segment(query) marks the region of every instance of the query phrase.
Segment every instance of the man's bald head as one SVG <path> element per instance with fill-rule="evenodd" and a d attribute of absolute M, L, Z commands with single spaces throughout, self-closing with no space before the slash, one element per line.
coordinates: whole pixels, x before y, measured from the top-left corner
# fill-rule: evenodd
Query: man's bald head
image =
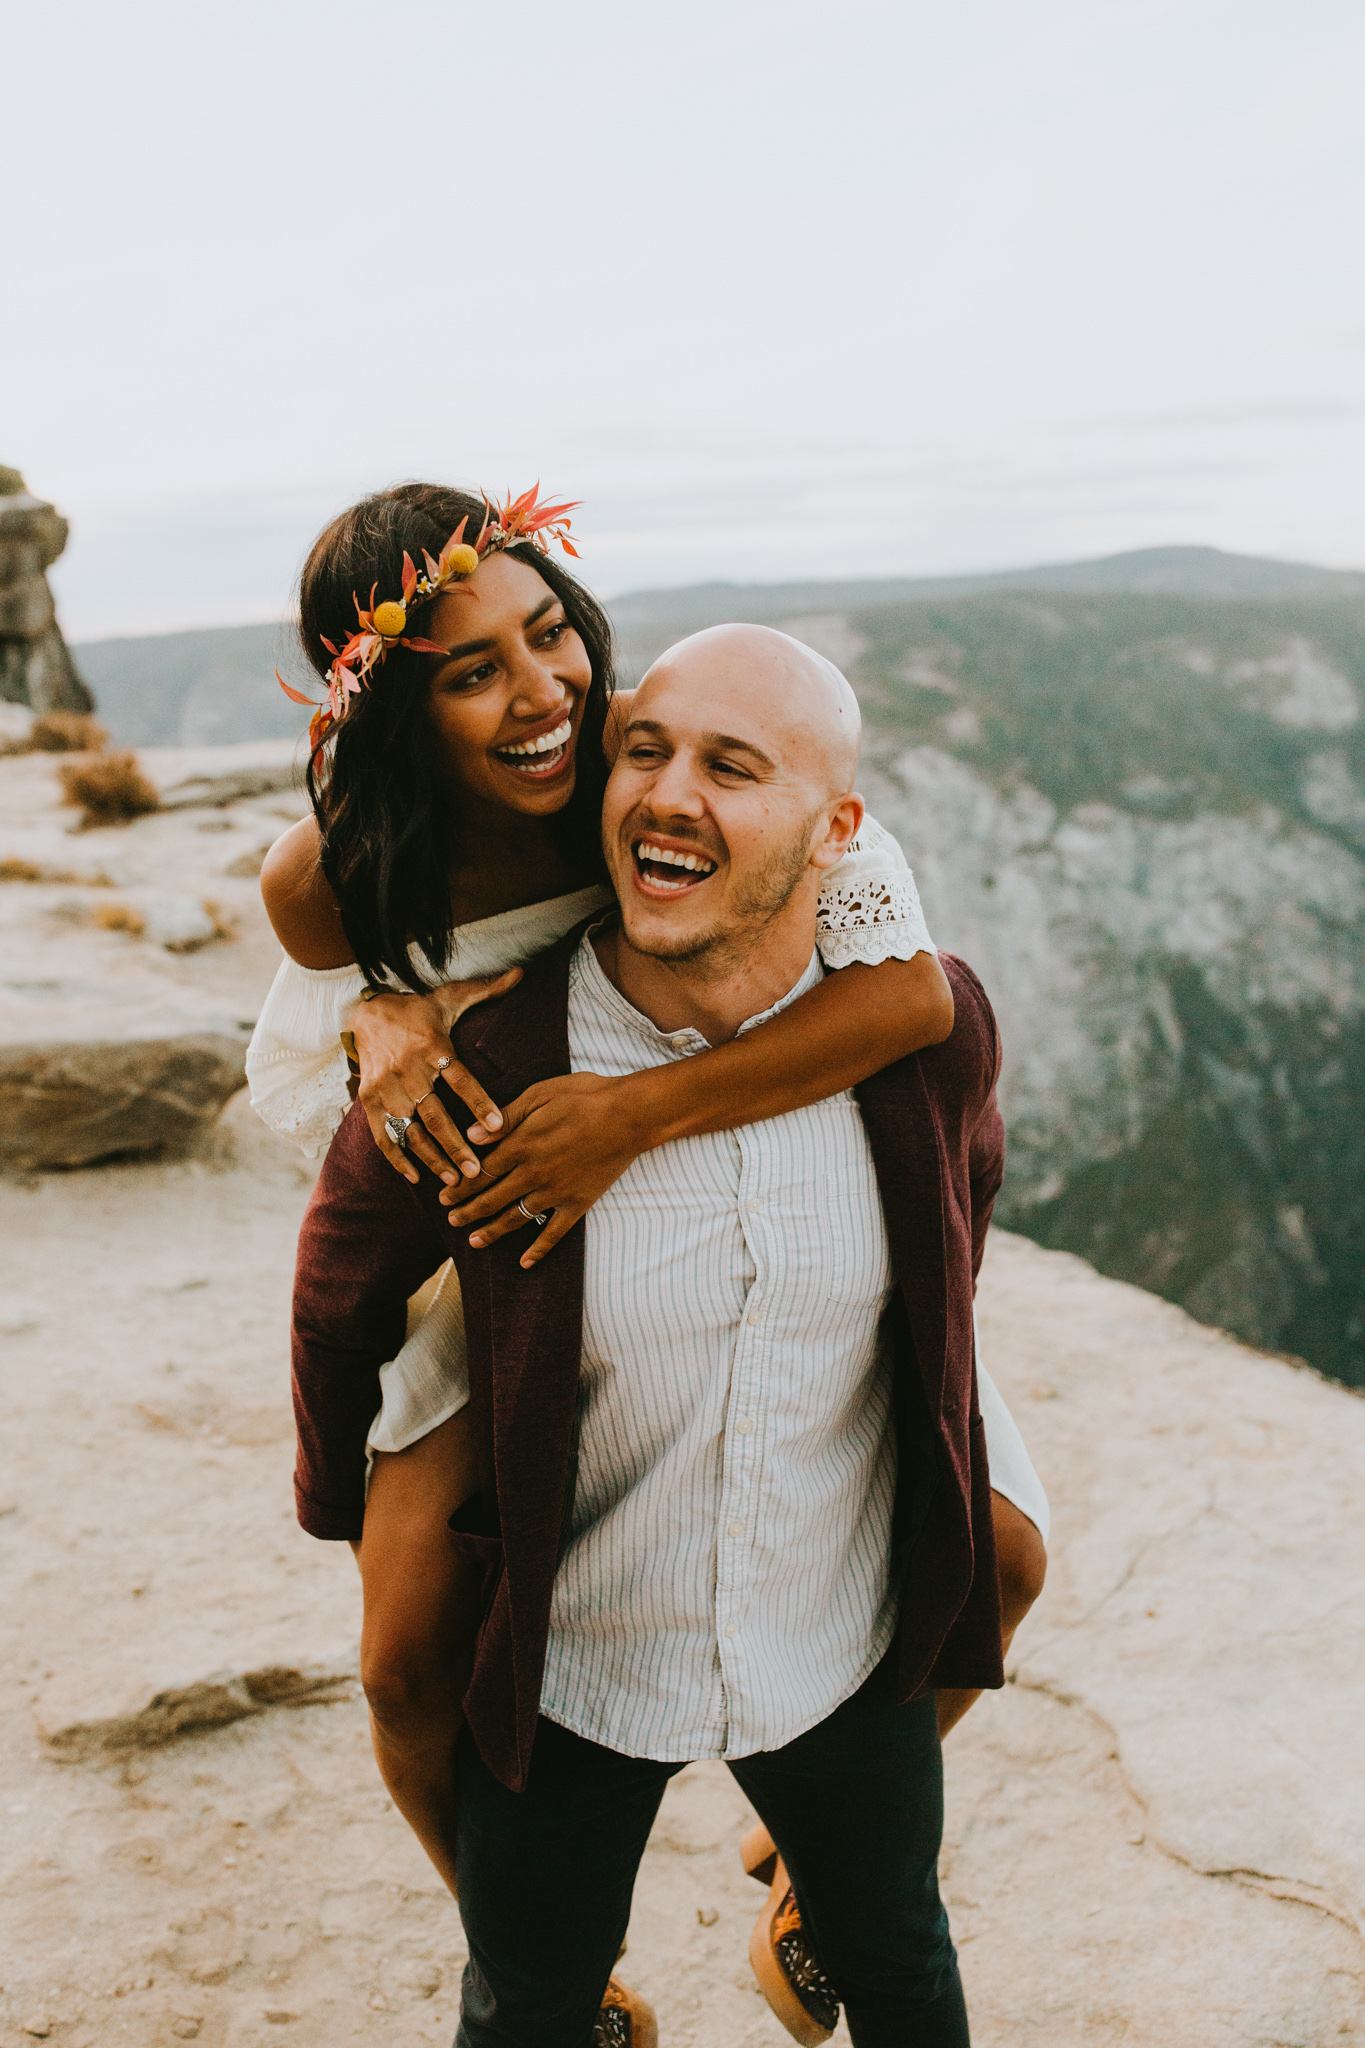
<path fill-rule="evenodd" d="M 621 908 L 625 943 L 638 957 L 698 962 L 779 960 L 778 981 L 796 958 L 798 972 L 811 958 L 820 878 L 841 859 L 861 823 L 863 803 L 851 787 L 857 764 L 860 718 L 853 692 L 834 665 L 787 635 L 762 626 L 726 625 L 690 636 L 658 659 L 633 697 L 603 805 L 603 847 Z"/>
<path fill-rule="evenodd" d="M 833 798 L 852 789 L 859 757 L 861 713 L 851 686 L 835 664 L 785 633 L 761 625 L 727 624 L 705 629 L 675 644 L 656 660 L 638 689 L 632 716 L 647 717 L 651 685 L 665 679 L 704 689 L 710 702 L 721 709 L 727 700 L 764 731 L 767 752 L 778 748 L 792 769 L 807 776 L 823 797 Z"/>

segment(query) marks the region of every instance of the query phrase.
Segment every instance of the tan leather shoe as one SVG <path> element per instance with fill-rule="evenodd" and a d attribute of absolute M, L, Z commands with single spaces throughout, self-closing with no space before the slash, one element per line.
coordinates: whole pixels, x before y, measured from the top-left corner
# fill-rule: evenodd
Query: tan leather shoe
<path fill-rule="evenodd" d="M 800 1912 L 783 1863 L 767 1831 L 760 1826 L 747 1833 L 740 1849 L 746 1873 L 769 1885 L 769 1896 L 750 1937 L 750 1961 L 756 1978 L 772 2011 L 789 2034 L 805 2048 L 819 2048 L 833 2036 L 840 2016 L 839 1999 L 803 1934 Z"/>
<path fill-rule="evenodd" d="M 655 2014 L 646 2000 L 613 1976 L 609 1981 L 593 2032 L 593 2048 L 657 2048 L 658 2032 Z"/>

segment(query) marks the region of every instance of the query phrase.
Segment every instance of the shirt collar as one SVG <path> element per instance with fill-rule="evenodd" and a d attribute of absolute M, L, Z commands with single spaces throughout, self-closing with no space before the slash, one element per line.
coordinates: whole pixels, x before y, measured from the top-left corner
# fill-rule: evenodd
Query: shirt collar
<path fill-rule="evenodd" d="M 592 1000 L 626 1028 L 655 1048 L 690 1054 L 712 1049 L 709 1041 L 694 1027 L 683 1027 L 673 1032 L 662 1031 L 621 994 L 604 972 L 592 941 L 605 920 L 599 920 L 582 936 L 575 959 L 575 970 L 584 977 Z M 738 1036 L 771 1019 L 823 979 L 824 969 L 818 950 L 813 948 L 810 960 L 799 979 L 786 994 L 768 1008 L 740 1023 Z"/>

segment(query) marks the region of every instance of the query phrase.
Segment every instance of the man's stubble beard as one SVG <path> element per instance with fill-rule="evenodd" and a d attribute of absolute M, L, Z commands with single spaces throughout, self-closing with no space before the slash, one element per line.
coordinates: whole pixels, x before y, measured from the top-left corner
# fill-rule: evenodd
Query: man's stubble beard
<path fill-rule="evenodd" d="M 639 955 L 672 964 L 684 964 L 705 959 L 720 972 L 729 966 L 728 954 L 750 954 L 766 927 L 786 908 L 809 867 L 810 837 L 817 813 L 812 813 L 781 848 L 777 848 L 744 888 L 737 892 L 728 920 L 670 942 L 666 941 L 644 945 L 632 938 L 623 916 L 622 932 L 628 946 Z"/>

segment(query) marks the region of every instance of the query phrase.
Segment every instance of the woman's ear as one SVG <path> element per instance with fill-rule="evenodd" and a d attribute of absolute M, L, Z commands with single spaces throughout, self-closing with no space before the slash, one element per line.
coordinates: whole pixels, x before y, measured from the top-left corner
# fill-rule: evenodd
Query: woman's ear
<path fill-rule="evenodd" d="M 864 800 L 856 793 L 848 793 L 830 806 L 826 814 L 826 829 L 824 837 L 816 842 L 810 857 L 811 864 L 824 871 L 834 867 L 843 857 L 861 825 L 865 812 Z"/>

